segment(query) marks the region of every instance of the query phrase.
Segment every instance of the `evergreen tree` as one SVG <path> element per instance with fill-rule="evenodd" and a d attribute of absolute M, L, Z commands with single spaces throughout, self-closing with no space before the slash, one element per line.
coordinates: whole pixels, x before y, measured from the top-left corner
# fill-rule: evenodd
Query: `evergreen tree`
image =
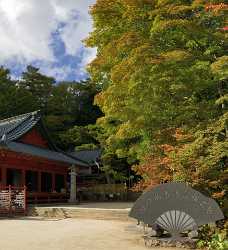
<path fill-rule="evenodd" d="M 34 102 L 36 106 L 36 109 L 40 109 L 41 110 L 46 114 L 47 110 L 47 106 L 48 100 L 51 94 L 53 86 L 55 83 L 55 79 L 44 75 L 39 72 L 39 69 L 32 66 L 27 66 L 27 71 L 22 73 L 22 78 L 20 82 L 19 80 L 19 87 L 31 93 L 34 99 Z"/>
<path fill-rule="evenodd" d="M 15 85 L 11 79 L 9 73 L 10 73 L 9 70 L 5 69 L 2 66 L 0 69 L 0 116 L 1 118 L 5 118 L 10 114 L 13 112 L 13 108 L 14 108 L 11 103 L 11 101 L 12 97 L 16 90 Z"/>
<path fill-rule="evenodd" d="M 1 119 L 6 118 L 23 113 L 34 111 L 35 106 L 34 106 L 32 94 L 27 91 L 22 91 L 18 86 L 18 82 L 11 79 L 9 70 L 2 67 L 0 69 L 0 117 Z"/>
<path fill-rule="evenodd" d="M 86 135 L 83 133 L 84 129 L 83 126 L 96 123 L 97 118 L 101 116 L 102 114 L 100 110 L 97 106 L 93 104 L 95 94 L 99 91 L 96 86 L 89 80 L 78 82 L 64 82 L 60 83 L 53 87 L 52 93 L 48 101 L 46 119 L 46 123 L 57 143 L 60 147 L 64 147 L 66 149 L 81 145 L 75 138 L 77 129 L 83 134 L 79 138 L 83 135 Z M 85 144 L 86 138 L 81 141 L 81 144 Z"/>

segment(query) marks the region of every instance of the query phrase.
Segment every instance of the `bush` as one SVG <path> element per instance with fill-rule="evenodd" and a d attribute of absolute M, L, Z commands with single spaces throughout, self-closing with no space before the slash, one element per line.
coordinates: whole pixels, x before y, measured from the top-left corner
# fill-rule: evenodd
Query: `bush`
<path fill-rule="evenodd" d="M 228 249 L 228 245 L 227 232 L 226 228 L 220 229 L 217 227 L 212 227 L 208 225 L 204 226 L 199 230 L 199 232 L 201 240 L 199 240 L 197 244 L 198 248 L 206 248 L 209 250 L 226 250 Z"/>
<path fill-rule="evenodd" d="M 219 234 L 214 234 L 212 237 L 211 241 L 209 243 L 208 241 L 208 246 L 209 250 L 227 250 L 228 248 L 228 241 L 226 237 L 226 233 L 221 233 Z"/>

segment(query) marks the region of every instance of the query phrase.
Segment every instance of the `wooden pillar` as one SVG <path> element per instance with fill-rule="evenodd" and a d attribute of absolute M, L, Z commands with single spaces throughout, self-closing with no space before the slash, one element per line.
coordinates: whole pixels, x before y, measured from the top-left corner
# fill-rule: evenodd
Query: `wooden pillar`
<path fill-rule="evenodd" d="M 38 175 L 38 192 L 41 192 L 41 173 L 39 170 Z"/>
<path fill-rule="evenodd" d="M 75 203 L 77 202 L 77 198 L 76 191 L 77 193 L 76 186 L 76 178 L 77 174 L 76 171 L 76 167 L 74 165 L 71 167 L 70 178 L 71 176 L 70 181 L 70 198 L 69 202 L 71 203 Z"/>
<path fill-rule="evenodd" d="M 55 182 L 55 173 L 52 173 L 52 192 L 56 190 L 56 188 L 55 185 L 56 187 Z"/>

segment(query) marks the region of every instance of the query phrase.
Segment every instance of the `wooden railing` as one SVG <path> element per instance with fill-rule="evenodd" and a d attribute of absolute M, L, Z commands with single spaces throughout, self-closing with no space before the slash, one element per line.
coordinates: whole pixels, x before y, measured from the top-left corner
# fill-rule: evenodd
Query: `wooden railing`
<path fill-rule="evenodd" d="M 90 191 L 97 193 L 105 193 L 109 194 L 112 193 L 110 194 L 119 193 L 126 193 L 127 191 L 127 189 L 125 185 L 123 184 L 97 184 L 99 185 L 95 185 L 91 187 L 88 187 L 87 190 Z"/>
<path fill-rule="evenodd" d="M 4 186 L 0 186 L 0 214 L 1 216 L 6 215 L 4 216 L 21 215 L 25 215 L 26 213 L 27 208 L 26 203 L 26 187 L 22 187 Z"/>
<path fill-rule="evenodd" d="M 32 192 L 28 192 L 27 195 L 27 203 L 30 204 L 53 203 L 63 203 L 68 201 L 69 197 L 70 196 L 66 193 L 56 193 Z"/>

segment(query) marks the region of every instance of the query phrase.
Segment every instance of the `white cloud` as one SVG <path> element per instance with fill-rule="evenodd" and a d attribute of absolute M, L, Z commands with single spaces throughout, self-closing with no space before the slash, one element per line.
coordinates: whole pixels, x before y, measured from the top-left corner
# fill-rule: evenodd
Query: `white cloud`
<path fill-rule="evenodd" d="M 66 48 L 66 52 L 70 55 L 74 55 L 78 50 L 82 46 L 81 41 L 86 38 L 89 33 L 92 29 L 92 22 L 90 16 L 88 15 L 88 11 L 89 11 L 88 7 L 94 3 L 94 0 L 88 0 L 86 1 L 82 0 L 78 0 L 77 3 L 80 8 L 77 8 L 75 12 L 68 15 L 65 14 L 65 16 L 71 17 L 71 20 L 68 20 L 68 23 L 61 32 L 60 35 L 65 44 Z M 68 1 L 69 6 L 71 9 L 75 5 L 75 1 Z M 78 17 L 77 19 L 73 19 L 76 14 Z M 80 20 L 80 22 L 77 21 Z"/>
<path fill-rule="evenodd" d="M 60 23 L 64 23 L 64 25 L 59 31 L 58 29 L 60 39 L 62 40 L 65 46 L 67 54 L 74 56 L 83 48 L 82 40 L 87 37 L 92 28 L 92 23 L 91 18 L 88 13 L 89 6 L 93 4 L 96 0 L 0 0 L 0 63 L 3 64 L 9 60 L 13 60 L 23 64 L 27 64 L 37 60 L 39 60 L 50 63 L 57 60 L 53 52 L 53 38 L 52 33 L 57 31 Z M 86 49 L 84 54 L 85 58 L 82 59 L 82 63 L 92 56 L 88 56 L 88 52 L 95 57 L 94 52 L 90 52 Z"/>
<path fill-rule="evenodd" d="M 95 58 L 97 53 L 97 49 L 91 49 L 93 48 L 89 49 L 88 48 L 83 50 L 83 54 L 82 59 L 77 70 L 76 74 L 81 75 L 85 74 L 86 72 L 86 66 Z"/>
<path fill-rule="evenodd" d="M 58 81 L 64 81 L 71 72 L 72 74 L 72 67 L 67 65 L 61 66 L 61 67 L 50 65 L 52 64 L 43 64 L 45 65 L 40 65 L 40 71 L 46 75 L 49 76 L 53 77 Z"/>

